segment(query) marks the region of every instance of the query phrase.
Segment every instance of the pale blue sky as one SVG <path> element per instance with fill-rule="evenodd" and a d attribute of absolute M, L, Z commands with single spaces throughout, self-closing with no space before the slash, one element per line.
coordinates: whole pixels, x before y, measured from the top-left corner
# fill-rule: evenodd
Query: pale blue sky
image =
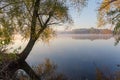
<path fill-rule="evenodd" d="M 70 25 L 70 29 L 79 28 L 91 28 L 92 27 L 97 28 L 97 13 L 98 7 L 101 5 L 99 3 L 103 0 L 88 0 L 88 2 L 87 6 L 86 6 L 82 9 L 80 13 L 77 13 L 79 12 L 74 9 L 75 8 L 70 8 L 69 12 L 74 22 L 74 25 Z M 60 30 L 64 30 L 65 29 L 62 25 L 61 27 L 57 27 L 59 31 Z"/>
<path fill-rule="evenodd" d="M 77 13 L 77 11 L 71 10 L 70 9 L 70 14 L 71 14 L 74 21 L 74 28 L 84 28 L 97 27 L 97 10 L 99 6 L 98 1 L 99 0 L 89 0 L 88 3 L 88 5 L 84 8 L 83 9 L 80 14 L 79 16 Z"/>

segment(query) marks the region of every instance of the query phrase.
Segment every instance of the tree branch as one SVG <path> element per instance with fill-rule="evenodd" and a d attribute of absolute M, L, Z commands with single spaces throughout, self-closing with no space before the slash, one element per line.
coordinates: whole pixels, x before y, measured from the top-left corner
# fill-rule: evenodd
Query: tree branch
<path fill-rule="evenodd" d="M 20 2 L 15 2 L 7 4 L 6 5 L 1 7 L 0 10 L 13 4 L 20 3 L 24 1 L 18 1 Z"/>
<path fill-rule="evenodd" d="M 120 14 L 118 14 L 111 20 L 119 19 L 120 18 Z"/>
<path fill-rule="evenodd" d="M 40 34 L 46 29 L 48 25 L 47 24 L 50 20 L 53 14 L 53 12 L 50 12 L 49 15 L 48 19 L 46 20 L 43 26 L 39 31 L 36 36 L 36 39 L 38 39 Z"/>
<path fill-rule="evenodd" d="M 38 14 L 38 20 L 40 24 L 41 27 L 43 27 L 43 23 L 44 24 L 41 18 L 41 16 L 40 18 Z"/>
<path fill-rule="evenodd" d="M 26 3 L 24 2 L 26 1 L 23 1 L 26 7 L 26 8 L 32 18 L 32 16 L 31 11 L 29 9 Z"/>
<path fill-rule="evenodd" d="M 62 23 L 60 22 L 56 22 L 47 24 L 48 25 L 54 25 Z"/>
<path fill-rule="evenodd" d="M 101 10 L 105 8 L 110 4 L 116 1 L 119 1 L 117 0 L 112 0 L 108 2 L 107 1 L 106 5 L 105 5 L 98 10 Z"/>

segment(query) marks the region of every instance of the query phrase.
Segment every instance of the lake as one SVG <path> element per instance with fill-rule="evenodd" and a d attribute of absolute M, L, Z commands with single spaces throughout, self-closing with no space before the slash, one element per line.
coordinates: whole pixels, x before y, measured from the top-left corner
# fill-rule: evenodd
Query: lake
<path fill-rule="evenodd" d="M 70 35 L 59 35 L 55 38 L 49 41 L 51 42 L 47 43 L 46 44 L 40 41 L 36 43 L 33 49 L 28 57 L 26 61 L 32 66 L 37 65 L 43 63 L 46 58 L 50 59 L 50 60 L 56 64 L 57 64 L 57 71 L 63 73 L 68 77 L 73 80 L 95 80 L 96 78 L 96 68 L 98 68 L 104 71 L 104 70 L 112 72 L 120 70 L 120 67 L 116 66 L 120 64 L 120 46 L 119 44 L 115 46 L 115 38 L 111 35 L 88 35 L 86 34 L 82 35 L 76 34 L 78 35 L 72 35 L 68 34 Z"/>

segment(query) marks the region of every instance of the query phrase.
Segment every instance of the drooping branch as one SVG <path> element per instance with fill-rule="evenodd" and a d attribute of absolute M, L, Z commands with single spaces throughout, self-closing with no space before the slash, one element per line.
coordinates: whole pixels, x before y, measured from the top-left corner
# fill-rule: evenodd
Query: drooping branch
<path fill-rule="evenodd" d="M 26 7 L 26 8 L 32 18 L 32 16 L 31 12 L 27 5 L 25 1 L 23 1 Z"/>
<path fill-rule="evenodd" d="M 6 5 L 1 7 L 0 10 L 5 8 L 6 7 L 10 6 L 10 5 L 23 2 L 24 1 L 20 1 L 18 2 L 14 2 L 7 4 Z"/>
<path fill-rule="evenodd" d="M 104 6 L 99 9 L 99 11 L 105 8 L 110 4 L 116 1 L 119 1 L 117 0 L 112 0 L 108 2 L 106 2 L 106 4 Z"/>
<path fill-rule="evenodd" d="M 120 14 L 118 14 L 114 17 L 113 18 L 112 20 L 117 20 L 115 19 L 119 20 L 120 16 Z"/>

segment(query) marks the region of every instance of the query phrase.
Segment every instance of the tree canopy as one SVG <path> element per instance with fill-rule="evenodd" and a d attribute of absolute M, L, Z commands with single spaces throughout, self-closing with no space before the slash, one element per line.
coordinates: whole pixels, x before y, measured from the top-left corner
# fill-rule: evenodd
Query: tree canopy
<path fill-rule="evenodd" d="M 10 43 L 16 33 L 17 33 L 21 34 L 24 38 L 28 38 L 29 40 L 29 41 L 26 47 L 23 51 L 22 54 L 26 53 L 26 57 L 24 59 L 27 57 L 28 53 L 30 53 L 31 49 L 32 49 L 34 44 L 39 38 L 43 40 L 47 39 L 52 37 L 54 33 L 55 33 L 51 27 L 51 26 L 56 25 L 63 23 L 71 23 L 72 21 L 72 19 L 69 13 L 68 14 L 69 7 L 73 7 L 78 10 L 80 11 L 86 4 L 87 0 L 0 0 L 0 36 L 0 42 L 1 46 L 6 44 Z"/>
<path fill-rule="evenodd" d="M 51 27 L 52 25 L 56 25 L 60 23 L 68 23 L 72 22 L 72 19 L 69 13 L 68 14 L 69 7 L 73 7 L 77 9 L 77 10 L 81 10 L 82 7 L 84 7 L 87 0 L 0 0 L 0 53 L 5 50 L 1 49 L 3 48 L 8 44 L 10 43 L 16 33 L 18 33 L 22 35 L 24 37 L 29 39 L 28 43 L 24 49 L 21 53 L 17 55 L 17 59 L 15 60 L 13 60 L 6 64 L 6 65 L 0 72 L 1 75 L 2 73 L 4 78 L 5 77 L 4 73 L 9 75 L 12 77 L 11 73 L 15 73 L 15 72 L 19 67 L 25 60 L 31 51 L 35 43 L 39 38 L 43 40 L 47 38 L 52 37 L 54 32 Z M 31 70 L 32 71 L 34 72 L 35 71 Z"/>
<path fill-rule="evenodd" d="M 120 31 L 120 0 L 103 0 L 100 6 L 98 14 L 98 26 L 102 26 L 108 24 L 114 25 L 115 26 L 114 29 L 115 34 L 116 33 Z"/>
<path fill-rule="evenodd" d="M 17 32 L 18 32 L 23 36 L 26 38 L 26 37 L 30 37 L 30 32 L 33 33 L 34 37 L 37 36 L 39 36 L 39 34 L 41 30 L 44 26 L 49 27 L 50 30 L 46 29 L 48 30 L 44 33 L 47 35 L 42 35 L 42 37 L 50 37 L 50 32 L 48 35 L 47 32 L 52 31 L 49 26 L 61 23 L 62 22 L 71 22 L 72 19 L 71 18 L 68 12 L 68 11 L 70 4 L 75 7 L 79 8 L 84 5 L 85 5 L 86 0 L 1 0 L 0 3 L 0 26 L 1 24 L 0 31 L 0 38 L 1 38 L 9 42 L 11 38 L 11 36 Z M 35 8 L 38 8 L 38 13 L 37 11 L 36 15 L 38 19 L 34 21 L 36 24 L 36 25 L 33 29 L 33 25 L 32 27 L 30 27 L 31 25 L 32 19 L 34 15 L 33 14 L 34 11 L 33 11 L 35 7 L 34 6 L 36 1 L 40 2 L 39 3 L 39 5 Z M 68 1 L 69 3 L 67 6 Z"/>

